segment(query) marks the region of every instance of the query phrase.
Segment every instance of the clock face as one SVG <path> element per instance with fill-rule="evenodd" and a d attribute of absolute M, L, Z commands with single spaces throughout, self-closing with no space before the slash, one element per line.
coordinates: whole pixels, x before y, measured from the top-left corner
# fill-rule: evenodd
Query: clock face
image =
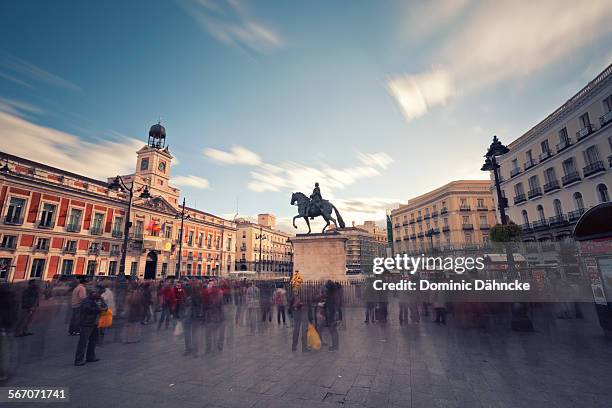
<path fill-rule="evenodd" d="M 160 161 L 158 167 L 158 168 L 161 172 L 165 172 L 166 168 L 166 163 L 164 161 Z"/>

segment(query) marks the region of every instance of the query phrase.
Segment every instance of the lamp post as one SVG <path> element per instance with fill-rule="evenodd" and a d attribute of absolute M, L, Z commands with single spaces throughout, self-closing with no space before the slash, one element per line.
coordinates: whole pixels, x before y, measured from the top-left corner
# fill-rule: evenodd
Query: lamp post
<path fill-rule="evenodd" d="M 180 279 L 180 271 L 182 259 L 182 245 L 184 230 L 184 220 L 190 218 L 190 215 L 185 213 L 185 207 L 186 203 L 184 198 L 182 203 L 181 212 L 175 215 L 175 220 L 180 218 L 181 222 L 179 234 L 179 245 L 178 262 L 178 266 L 175 275 L 175 279 Z"/>
<path fill-rule="evenodd" d="M 258 272 L 261 273 L 262 267 L 262 241 L 268 238 L 262 234 L 262 227 L 260 224 L 260 232 L 256 237 L 259 241 L 259 253 L 258 268 Z"/>
<path fill-rule="evenodd" d="M 132 224 L 130 220 L 130 217 L 134 192 L 134 182 L 131 183 L 129 187 L 126 185 L 121 176 L 117 175 L 113 181 L 108 186 L 109 189 L 117 191 L 127 191 L 129 196 L 128 207 L 125 219 L 122 250 L 119 273 L 125 277 L 126 276 L 125 271 L 127 251 L 129 236 L 129 230 Z M 136 191 L 142 191 L 139 197 L 147 199 L 151 197 L 147 186 L 146 185 Z"/>
<path fill-rule="evenodd" d="M 493 171 L 496 189 L 498 206 L 500 213 L 500 221 L 502 225 L 507 225 L 507 220 L 505 210 L 507 199 L 502 196 L 500 181 L 498 170 L 500 166 L 497 162 L 496 157 L 503 155 L 509 152 L 509 149 L 500 142 L 496 136 L 494 136 L 493 141 L 484 157 L 485 157 L 485 162 L 481 168 L 481 171 Z"/>
<path fill-rule="evenodd" d="M 427 230 L 426 235 L 430 240 L 432 254 L 434 251 L 433 236 L 435 233 L 434 229 L 433 228 L 429 228 L 431 229 Z"/>

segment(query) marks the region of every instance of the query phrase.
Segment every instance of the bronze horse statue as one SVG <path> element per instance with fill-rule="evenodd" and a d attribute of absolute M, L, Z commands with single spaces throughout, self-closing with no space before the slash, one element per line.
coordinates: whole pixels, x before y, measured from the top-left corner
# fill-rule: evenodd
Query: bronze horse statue
<path fill-rule="evenodd" d="M 337 208 L 327 200 L 323 200 L 319 206 L 314 205 L 310 205 L 311 199 L 301 192 L 293 192 L 291 199 L 291 205 L 298 205 L 298 214 L 293 219 L 293 224 L 294 228 L 298 228 L 295 223 L 296 218 L 303 218 L 307 224 L 309 229 L 308 234 L 312 233 L 309 221 L 309 217 L 315 217 L 322 216 L 326 222 L 326 224 L 321 232 L 324 233 L 326 229 L 332 221 L 336 227 L 345 228 L 345 224 Z M 332 216 L 332 210 L 334 211 L 337 218 L 337 222 Z M 308 215 L 306 213 L 308 207 Z"/>

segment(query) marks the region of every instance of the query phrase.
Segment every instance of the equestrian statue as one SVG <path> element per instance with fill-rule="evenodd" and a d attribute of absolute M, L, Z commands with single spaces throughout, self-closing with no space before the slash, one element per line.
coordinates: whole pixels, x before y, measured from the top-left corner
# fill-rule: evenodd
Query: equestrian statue
<path fill-rule="evenodd" d="M 298 228 L 295 223 L 296 218 L 303 218 L 307 224 L 309 229 L 308 234 L 311 234 L 311 229 L 309 219 L 311 220 L 318 216 L 322 216 L 326 222 L 326 224 L 322 231 L 323 234 L 332 221 L 337 228 L 345 228 L 345 224 L 337 208 L 327 200 L 323 200 L 319 187 L 319 183 L 315 183 L 315 187 L 312 194 L 309 197 L 300 192 L 293 192 L 291 200 L 291 205 L 298 205 L 298 214 L 293 219 L 293 224 L 294 228 Z M 332 210 L 334 211 L 337 218 L 337 222 L 332 216 Z"/>

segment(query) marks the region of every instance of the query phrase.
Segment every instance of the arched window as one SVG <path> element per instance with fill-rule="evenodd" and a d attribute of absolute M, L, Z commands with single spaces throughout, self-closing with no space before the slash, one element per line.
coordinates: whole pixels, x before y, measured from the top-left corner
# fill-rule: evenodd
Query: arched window
<path fill-rule="evenodd" d="M 538 205 L 537 210 L 538 216 L 541 222 L 545 220 L 545 216 L 544 211 L 542 205 Z"/>
<path fill-rule="evenodd" d="M 597 185 L 596 192 L 597 190 L 597 195 L 600 203 L 604 203 L 610 201 L 610 198 L 607 187 L 605 184 L 601 183 L 602 184 Z"/>
<path fill-rule="evenodd" d="M 529 223 L 529 220 L 527 211 L 526 210 L 522 210 L 523 223 L 526 225 L 530 224 Z"/>
<path fill-rule="evenodd" d="M 557 216 L 561 216 L 563 213 L 561 203 L 559 199 L 555 199 L 553 202 L 554 209 L 556 217 Z"/>
<path fill-rule="evenodd" d="M 584 209 L 584 204 L 582 196 L 582 194 L 578 192 L 575 192 L 573 196 L 575 204 L 575 206 L 577 210 L 581 210 Z"/>

